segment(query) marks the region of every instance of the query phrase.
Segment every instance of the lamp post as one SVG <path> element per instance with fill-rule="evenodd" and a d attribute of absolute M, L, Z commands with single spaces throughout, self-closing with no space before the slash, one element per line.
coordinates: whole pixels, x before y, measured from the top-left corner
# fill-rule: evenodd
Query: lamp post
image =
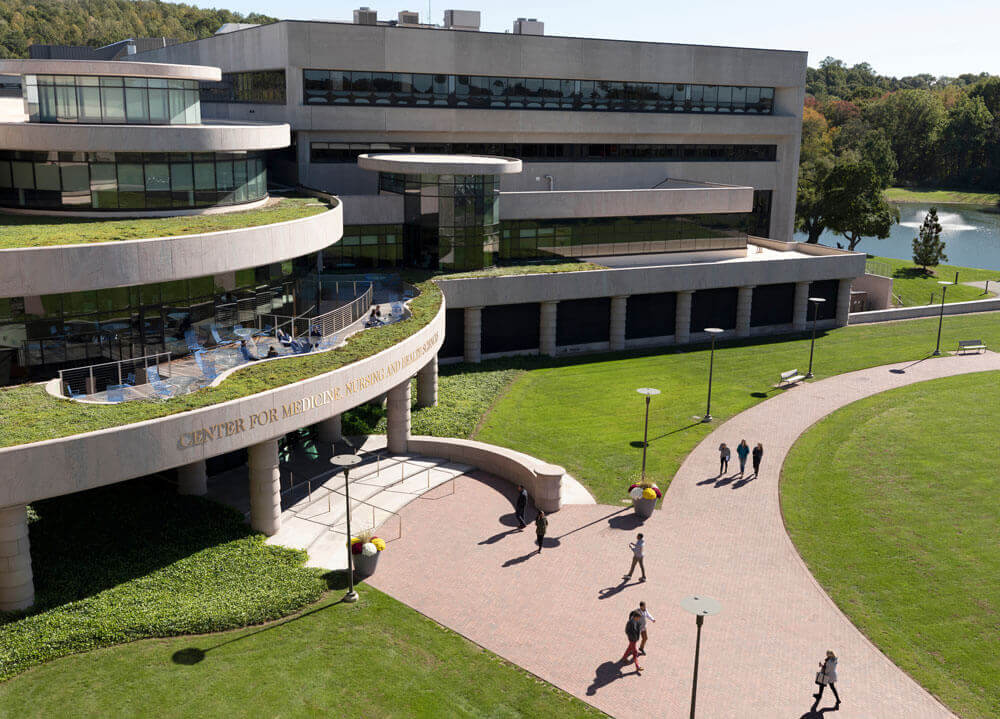
<path fill-rule="evenodd" d="M 939 317 L 939 323 L 936 347 L 932 356 L 941 356 L 940 347 L 940 342 L 942 329 L 945 300 L 947 287 L 954 284 L 946 281 L 937 281 L 942 287 L 942 296 Z"/>
<path fill-rule="evenodd" d="M 643 450 L 641 475 L 643 482 L 645 477 L 646 457 L 646 452 L 648 444 L 647 438 L 648 436 L 648 419 L 651 397 L 660 394 L 659 389 L 649 388 L 640 388 L 635 391 L 645 396 L 645 418 L 644 429 Z"/>
<path fill-rule="evenodd" d="M 711 403 L 712 385 L 714 365 L 714 353 L 716 337 L 725 330 L 714 327 L 710 327 L 703 330 L 711 335 L 711 340 L 710 367 L 708 386 L 707 406 L 705 415 L 701 421 L 704 423 L 708 423 L 712 421 L 712 417 L 710 411 Z"/>
<path fill-rule="evenodd" d="M 809 369 L 805 377 L 810 380 L 814 376 L 812 371 L 815 340 L 819 306 L 826 300 L 824 298 L 816 297 L 809 297 L 808 300 L 813 306 L 813 318 L 812 335 L 810 349 Z"/>
<path fill-rule="evenodd" d="M 721 611 L 721 605 L 716 600 L 702 596 L 689 596 L 681 601 L 682 608 L 696 616 L 697 635 L 690 709 L 690 719 L 695 719 L 697 684 L 699 663 L 701 631 L 704 617 L 717 614 Z"/>
<path fill-rule="evenodd" d="M 353 558 L 351 544 L 351 533 L 350 524 L 351 512 L 349 494 L 349 469 L 361 462 L 361 458 L 353 454 L 334 455 L 329 461 L 332 465 L 343 469 L 344 473 L 347 532 L 347 549 L 349 590 L 343 598 L 344 602 L 350 603 L 358 601 L 358 595 L 354 588 L 353 573 Z"/>

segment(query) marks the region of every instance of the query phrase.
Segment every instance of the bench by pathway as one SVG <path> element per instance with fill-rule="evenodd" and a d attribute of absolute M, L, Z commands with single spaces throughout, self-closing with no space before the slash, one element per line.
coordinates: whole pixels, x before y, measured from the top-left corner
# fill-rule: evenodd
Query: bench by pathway
<path fill-rule="evenodd" d="M 408 531 L 383 556 L 372 584 L 464 636 L 617 717 L 688 717 L 695 632 L 694 618 L 680 609 L 681 598 L 701 593 L 721 601 L 722 613 L 704 621 L 698 700 L 699 718 L 793 719 L 810 716 L 814 672 L 827 647 L 841 656 L 839 688 L 843 701 L 836 719 L 934 719 L 953 715 L 877 650 L 848 620 L 813 579 L 785 531 L 779 507 L 778 476 L 787 451 L 802 432 L 825 415 L 858 399 L 911 383 L 970 372 L 1000 370 L 1000 354 L 988 353 L 872 368 L 790 388 L 723 423 L 688 455 L 665 495 L 664 508 L 640 526 L 629 509 L 599 505 L 568 506 L 550 517 L 549 538 L 542 554 L 534 554 L 532 527 L 518 533 L 512 515 L 513 487 L 476 471 L 455 481 L 455 493 L 434 502 L 414 502 L 401 511 Z M 619 675 L 617 662 L 625 648 L 624 625 L 628 612 L 644 599 L 658 622 L 651 626 L 643 675 Z M 717 447 L 722 440 L 733 446 L 742 438 L 765 445 L 761 477 L 749 482 L 717 480 Z M 648 582 L 621 583 L 631 557 L 627 545 L 638 530 L 646 533 Z M 820 708 L 834 704 L 828 691 Z"/>

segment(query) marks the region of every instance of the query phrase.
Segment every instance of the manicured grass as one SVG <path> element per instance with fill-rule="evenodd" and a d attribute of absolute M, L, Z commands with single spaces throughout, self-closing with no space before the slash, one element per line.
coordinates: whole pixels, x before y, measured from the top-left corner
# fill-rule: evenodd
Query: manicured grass
<path fill-rule="evenodd" d="M 942 264 L 934 268 L 930 268 L 930 274 L 925 274 L 922 268 L 915 265 L 912 261 L 880 257 L 872 257 L 872 263 L 881 263 L 889 266 L 893 280 L 893 291 L 902 301 L 902 306 L 913 306 L 931 304 L 931 295 L 934 302 L 939 303 L 941 299 L 941 286 L 938 281 L 954 282 L 956 271 L 959 275 L 959 285 L 948 287 L 945 298 L 947 303 L 983 299 L 995 296 L 991 289 L 990 295 L 984 295 L 981 289 L 960 284 L 964 282 L 1000 279 L 1000 272 Z M 996 287 L 1000 291 L 1000 281 Z"/>
<path fill-rule="evenodd" d="M 322 374 L 375 354 L 396 344 L 425 326 L 434 318 L 441 304 L 441 292 L 432 281 L 416 284 L 421 293 L 409 303 L 411 317 L 400 322 L 366 330 L 349 338 L 345 347 L 327 352 L 309 354 L 284 360 L 250 365 L 236 372 L 214 387 L 164 401 L 148 400 L 131 401 L 113 405 L 88 405 L 53 397 L 40 385 L 23 385 L 0 390 L 0 447 L 61 437 L 161 417 L 250 395 Z"/>
<path fill-rule="evenodd" d="M 633 355 L 598 356 L 555 360 L 535 358 L 483 363 L 482 369 L 525 368 L 485 418 L 475 438 L 516 449 L 563 466 L 586 485 L 599 502 L 615 504 L 624 498 L 629 482 L 636 477 L 640 469 L 644 403 L 636 388 L 651 386 L 664 392 L 651 402 L 647 472 L 662 488 L 668 485 L 685 456 L 707 433 L 726 419 L 777 392 L 773 387 L 781 371 L 792 369 L 807 370 L 810 340 L 801 336 L 793 339 L 719 344 L 715 356 L 712 413 L 716 420 L 709 426 L 697 421 L 705 410 L 709 354 L 706 348 Z M 814 372 L 819 378 L 872 366 L 927 357 L 935 346 L 937 318 L 893 323 L 847 327 L 828 332 L 817 338 Z M 983 338 L 990 347 L 1000 347 L 1000 322 L 996 313 L 945 318 L 941 347 L 952 350 L 960 339 Z M 766 437 L 746 437 L 748 442 L 767 441 Z M 742 437 L 732 437 L 734 446 Z"/>
<path fill-rule="evenodd" d="M 57 216 L 0 214 L 0 249 L 4 249 L 104 242 L 204 233 L 271 224 L 311 216 L 330 209 L 324 202 L 311 197 L 280 198 L 258 209 L 223 214 L 137 219 L 87 219 Z"/>
<path fill-rule="evenodd" d="M 885 190 L 885 195 L 888 200 L 894 202 L 968 204 L 994 205 L 1000 202 L 1000 193 L 982 192 L 972 192 L 961 190 L 950 190 L 934 188 L 908 188 L 892 187 Z"/>
<path fill-rule="evenodd" d="M 999 372 L 941 379 L 893 390 L 850 405 L 819 422 L 796 442 L 783 468 L 782 506 L 788 531 L 814 576 L 855 624 L 894 661 L 963 718 L 1000 717 L 1000 654 L 997 650 L 1000 604 L 1000 483 L 996 470 L 996 418 L 1000 405 Z"/>
<path fill-rule="evenodd" d="M 149 637 L 209 632 L 280 618 L 319 598 L 328 587 L 320 570 L 304 568 L 305 552 L 264 544 L 265 537 L 250 530 L 239 513 L 203 499 L 179 496 L 172 488 L 152 479 L 136 481 L 34 503 L 29 528 L 37 602 L 30 614 L 0 614 L 0 679 L 11 677 L 29 667 L 60 656 Z"/>
<path fill-rule="evenodd" d="M 604 266 L 589 262 L 577 262 L 570 261 L 559 263 L 530 263 L 493 267 L 475 271 L 442 275 L 440 279 L 454 279 L 511 276 L 528 274 L 573 272 L 606 269 Z"/>

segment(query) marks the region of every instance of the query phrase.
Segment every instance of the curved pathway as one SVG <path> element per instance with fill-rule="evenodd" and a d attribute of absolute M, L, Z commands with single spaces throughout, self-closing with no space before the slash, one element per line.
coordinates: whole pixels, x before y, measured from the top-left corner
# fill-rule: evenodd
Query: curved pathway
<path fill-rule="evenodd" d="M 702 593 L 721 601 L 723 612 L 704 621 L 698 699 L 698 717 L 795 718 L 810 716 L 812 678 L 825 649 L 833 647 L 841 658 L 839 687 L 844 702 L 835 716 L 841 719 L 950 717 L 951 713 L 886 658 L 850 623 L 813 579 L 785 531 L 779 507 L 778 476 L 786 454 L 800 434 L 822 417 L 851 402 L 892 388 L 936 378 L 1000 368 L 1000 354 L 988 353 L 872 368 L 790 388 L 723 423 L 690 453 L 669 488 L 662 509 L 640 527 L 629 510 L 603 505 L 569 506 L 550 517 L 550 539 L 541 555 L 533 554 L 533 532 L 516 532 L 510 515 L 513 489 L 504 482 L 476 473 L 457 481 L 455 494 L 432 502 L 417 502 L 405 509 L 407 533 L 386 552 L 373 584 L 468 638 L 613 715 L 623 717 L 682 717 L 688 714 L 695 630 L 693 618 L 678 607 L 683 596 Z M 655 618 L 642 675 L 618 673 L 627 613 L 644 598 Z M 719 442 L 735 443 L 763 441 L 766 450 L 760 478 L 747 482 L 717 478 Z M 638 528 L 646 534 L 648 583 L 621 583 L 631 557 L 627 545 Z"/>

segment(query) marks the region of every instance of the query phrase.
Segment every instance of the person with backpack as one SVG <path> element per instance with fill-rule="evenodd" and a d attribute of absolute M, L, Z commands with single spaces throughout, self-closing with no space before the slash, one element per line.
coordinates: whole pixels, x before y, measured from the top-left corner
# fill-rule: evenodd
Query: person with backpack
<path fill-rule="evenodd" d="M 627 664 L 630 656 L 633 658 L 636 671 L 639 674 L 642 670 L 638 663 L 639 652 L 637 647 L 637 643 L 641 636 L 641 621 L 639 611 L 633 610 L 630 614 L 625 630 L 628 641 L 628 645 L 625 653 L 619 663 Z"/>

